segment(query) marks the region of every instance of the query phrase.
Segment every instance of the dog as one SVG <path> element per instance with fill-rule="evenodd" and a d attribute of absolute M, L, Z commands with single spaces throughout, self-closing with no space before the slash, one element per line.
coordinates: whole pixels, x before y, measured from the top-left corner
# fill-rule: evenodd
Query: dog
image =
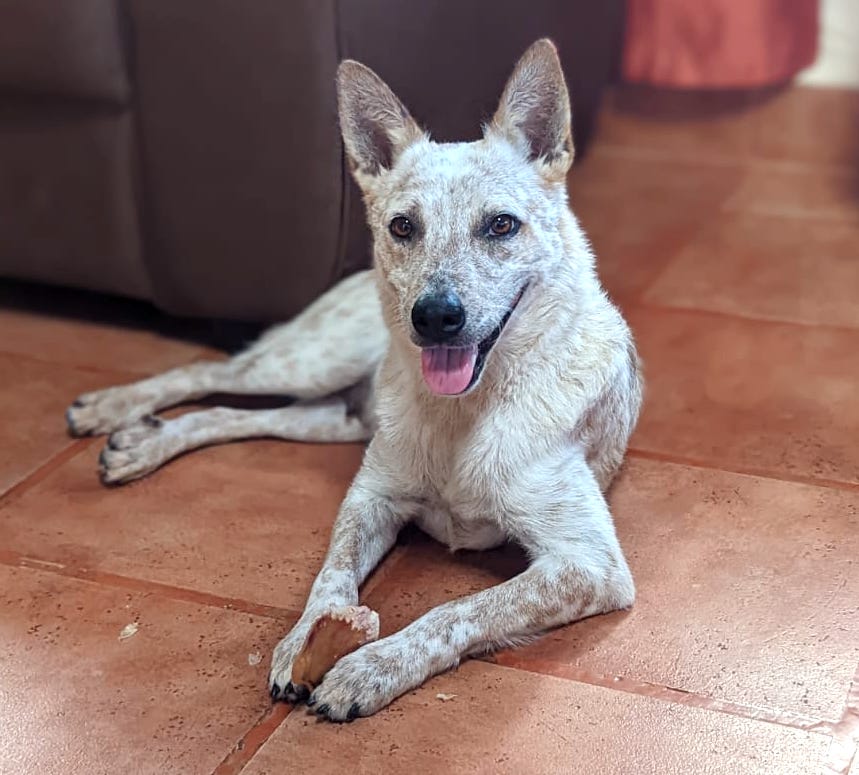
<path fill-rule="evenodd" d="M 569 97 L 556 49 L 546 38 L 531 46 L 516 66 L 481 140 L 468 143 L 434 143 L 378 75 L 356 61 L 342 61 L 336 78 L 342 138 L 353 175 L 362 191 L 374 242 L 374 269 L 348 277 L 289 323 L 273 328 L 245 352 L 226 362 L 195 363 L 138 383 L 83 395 L 67 411 L 72 434 L 111 433 L 100 460 L 103 481 L 117 484 L 145 475 L 178 454 L 203 445 L 262 436 L 319 442 L 369 442 L 363 462 L 338 513 L 325 562 L 311 589 L 303 615 L 273 651 L 269 682 L 272 699 L 307 703 L 319 716 L 338 722 L 372 714 L 433 675 L 456 666 L 462 658 L 522 643 L 545 631 L 582 618 L 631 606 L 636 592 L 604 495 L 620 466 L 642 402 L 641 366 L 629 327 L 598 282 L 593 253 L 567 202 L 566 177 L 573 159 Z M 529 568 L 502 584 L 435 608 L 396 634 L 366 645 L 339 660 L 309 696 L 291 684 L 291 666 L 313 623 L 330 608 L 358 603 L 360 585 L 391 548 L 401 528 L 410 522 L 452 549 L 485 550 L 514 540 L 528 552 Z M 260 411 L 214 408 L 163 421 L 153 415 L 161 408 L 215 393 L 290 395 L 293 405 Z"/>

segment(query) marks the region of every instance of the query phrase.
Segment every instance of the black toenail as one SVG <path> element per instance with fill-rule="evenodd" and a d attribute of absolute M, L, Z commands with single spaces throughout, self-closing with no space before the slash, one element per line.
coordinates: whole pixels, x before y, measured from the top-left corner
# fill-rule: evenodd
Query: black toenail
<path fill-rule="evenodd" d="M 74 400 L 71 406 L 77 408 L 79 408 L 84 406 L 84 402 L 80 399 L 75 399 L 77 400 Z"/>
<path fill-rule="evenodd" d="M 116 450 L 119 448 L 113 434 L 108 438 L 107 447 L 112 450 Z"/>
<path fill-rule="evenodd" d="M 317 707 L 315 711 L 318 715 L 326 715 L 330 712 L 330 707 L 327 703 L 323 703 L 323 704 Z"/>
<path fill-rule="evenodd" d="M 295 697 L 296 702 L 302 702 L 308 699 L 310 693 L 309 688 L 303 685 L 299 685 L 292 688 L 292 692 Z"/>
<path fill-rule="evenodd" d="M 273 701 L 277 701 L 281 693 L 281 690 L 277 683 L 273 683 L 270 692 L 271 697 Z"/>
<path fill-rule="evenodd" d="M 348 712 L 346 717 L 347 721 L 352 721 L 360 715 L 360 707 L 357 702 L 353 703 Z"/>
<path fill-rule="evenodd" d="M 305 704 L 309 707 L 312 707 L 316 704 L 317 700 L 313 695 L 310 695 L 307 700 Z"/>
<path fill-rule="evenodd" d="M 98 459 L 99 465 L 106 468 L 107 466 L 106 458 L 106 454 L 107 450 L 103 449 L 100 454 Z"/>
<path fill-rule="evenodd" d="M 162 424 L 162 419 L 150 414 L 146 415 L 142 418 L 142 422 L 146 425 L 153 428 L 159 428 Z"/>

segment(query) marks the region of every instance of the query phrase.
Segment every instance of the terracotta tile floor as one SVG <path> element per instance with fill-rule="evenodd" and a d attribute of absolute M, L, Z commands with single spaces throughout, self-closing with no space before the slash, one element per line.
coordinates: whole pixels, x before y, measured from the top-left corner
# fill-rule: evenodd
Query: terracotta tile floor
<path fill-rule="evenodd" d="M 62 411 L 76 393 L 201 357 L 201 347 L 134 325 L 47 314 L 45 303 L 31 310 L 0 294 L 0 773 L 278 773 L 296 770 L 413 773 L 830 773 L 857 773 L 859 726 L 859 139 L 859 97 L 840 92 L 794 90 L 757 104 L 680 103 L 640 92 L 618 92 L 608 103 L 599 143 L 571 176 L 572 201 L 597 250 L 605 285 L 629 315 L 647 365 L 649 396 L 624 472 L 609 496 L 640 592 L 633 611 L 598 617 L 551 633 L 528 648 L 507 651 L 436 678 L 374 717 L 336 728 L 269 702 L 264 688 L 269 651 L 297 614 L 325 549 L 331 520 L 362 455 L 359 447 L 250 442 L 196 452 L 131 487 L 104 490 L 94 476 L 100 441 L 73 441 L 64 434 Z M 425 537 L 408 533 L 363 591 L 389 633 L 438 603 L 516 574 L 525 561 L 517 549 L 450 556 Z"/>

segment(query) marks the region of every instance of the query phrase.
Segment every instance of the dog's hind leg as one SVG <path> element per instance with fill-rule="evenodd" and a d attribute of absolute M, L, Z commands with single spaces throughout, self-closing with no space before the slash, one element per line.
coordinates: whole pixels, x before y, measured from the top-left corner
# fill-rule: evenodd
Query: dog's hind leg
<path fill-rule="evenodd" d="M 351 414 L 345 398 L 337 396 L 270 410 L 242 410 L 222 408 L 193 412 L 168 420 L 149 416 L 139 423 L 112 433 L 99 459 L 101 480 L 106 484 L 119 484 L 139 478 L 155 470 L 174 457 L 197 448 L 242 439 L 269 437 L 312 442 L 354 442 L 370 440 L 372 427 L 359 416 Z"/>
<path fill-rule="evenodd" d="M 348 277 L 290 322 L 272 328 L 247 350 L 227 361 L 193 363 L 138 382 L 81 395 L 69 408 L 66 415 L 70 432 L 74 435 L 107 433 L 128 426 L 161 409 L 216 393 L 247 395 L 277 395 L 306 400 L 329 396 L 358 383 L 373 373 L 388 344 L 388 334 L 384 324 L 372 273 L 368 271 Z"/>

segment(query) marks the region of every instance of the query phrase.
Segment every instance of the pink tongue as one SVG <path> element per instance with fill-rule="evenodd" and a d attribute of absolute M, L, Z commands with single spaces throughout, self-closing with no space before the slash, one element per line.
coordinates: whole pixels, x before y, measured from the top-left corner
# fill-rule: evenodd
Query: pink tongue
<path fill-rule="evenodd" d="M 469 347 L 447 347 L 439 346 L 423 348 L 421 355 L 422 371 L 426 384 L 433 393 L 440 395 L 453 395 L 461 393 L 468 387 L 473 376 L 477 355 L 477 345 Z"/>

